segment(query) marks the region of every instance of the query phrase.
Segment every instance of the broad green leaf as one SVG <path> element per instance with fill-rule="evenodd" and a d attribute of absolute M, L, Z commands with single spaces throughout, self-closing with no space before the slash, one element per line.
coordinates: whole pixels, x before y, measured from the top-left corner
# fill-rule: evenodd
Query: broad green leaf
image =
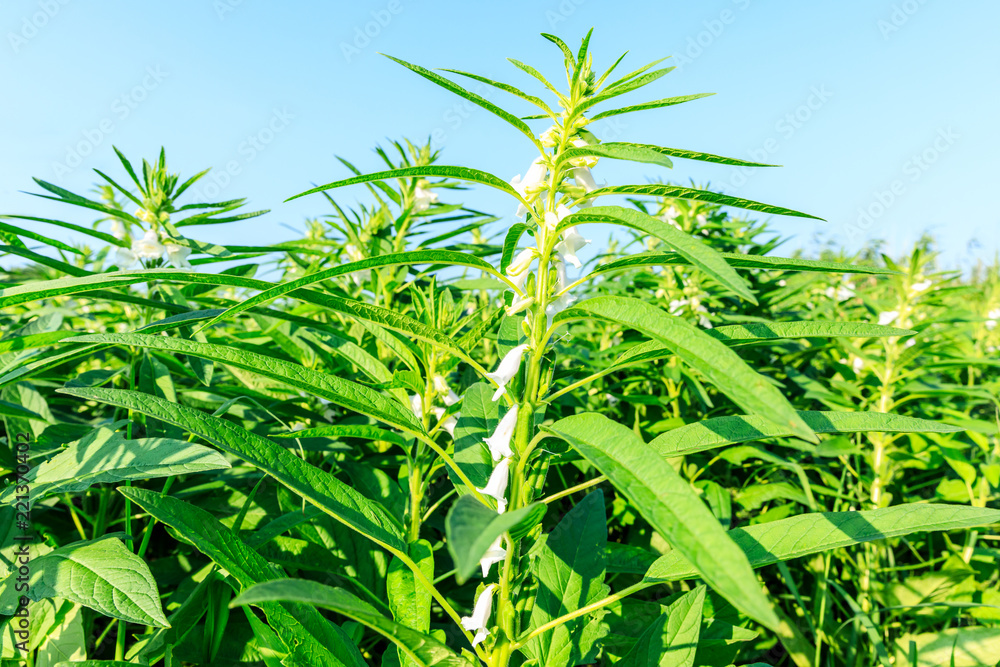
<path fill-rule="evenodd" d="M 651 441 L 648 445 L 664 456 L 681 456 L 721 447 L 730 444 L 763 439 L 794 436 L 789 429 L 775 424 L 757 415 L 744 416 L 731 416 L 707 419 L 680 427 L 662 434 Z M 870 412 L 800 411 L 799 416 L 816 433 L 864 433 L 868 432 L 917 433 L 927 432 L 946 433 L 961 432 L 960 428 L 938 422 L 889 413 Z"/>
<path fill-rule="evenodd" d="M 703 608 L 706 590 L 703 585 L 684 595 L 672 603 L 666 612 L 657 619 L 642 635 L 627 655 L 617 664 L 623 667 L 694 667 L 695 657 L 699 643 Z"/>
<path fill-rule="evenodd" d="M 315 193 L 355 184 L 399 178 L 441 177 L 478 183 L 489 186 L 507 193 L 521 200 L 520 196 L 509 183 L 498 178 L 486 172 L 466 167 L 434 165 L 407 167 L 368 174 L 333 182 L 313 188 L 288 198 L 286 202 Z"/>
<path fill-rule="evenodd" d="M 566 514 L 546 538 L 533 565 L 533 570 L 538 586 L 528 626 L 530 631 L 566 614 L 573 612 L 606 596 L 609 588 L 604 583 L 606 569 L 604 553 L 608 534 L 603 491 L 597 490 L 589 494 Z M 554 667 L 594 661 L 581 653 L 581 633 L 588 618 L 581 617 L 542 633 L 526 644 L 525 649 L 540 667 Z"/>
<path fill-rule="evenodd" d="M 330 374 L 322 373 L 288 361 L 222 345 L 208 344 L 186 339 L 144 334 L 97 334 L 72 338 L 70 342 L 113 344 L 150 348 L 195 356 L 243 369 L 283 382 L 291 386 L 308 391 L 335 404 L 371 417 L 390 425 L 415 434 L 423 434 L 423 428 L 411 411 L 368 387 Z"/>
<path fill-rule="evenodd" d="M 408 628 L 425 634 L 430 631 L 431 594 L 415 577 L 413 573 L 399 558 L 394 558 L 389 566 L 386 585 L 390 609 L 396 622 Z M 427 581 L 434 581 L 434 558 L 431 544 L 425 540 L 419 540 L 408 544 L 408 556 L 417 565 Z M 402 649 L 397 648 L 402 666 L 407 667 L 414 664 Z"/>
<path fill-rule="evenodd" d="M 644 110 L 660 108 L 679 104 L 713 95 L 715 93 L 702 93 L 661 99 L 640 104 L 601 112 L 591 117 L 592 122 L 603 118 Z"/>
<path fill-rule="evenodd" d="M 727 165 L 753 167 L 774 167 L 775 165 L 745 161 L 711 154 L 664 147 L 653 145 L 622 142 L 607 142 L 585 146 L 570 148 L 562 153 L 561 157 L 566 160 L 590 156 L 627 160 L 636 162 L 656 164 L 670 168 L 674 165 L 669 157 L 677 157 Z"/>
<path fill-rule="evenodd" d="M 223 419 L 211 416 L 189 407 L 176 404 L 157 397 L 130 391 L 98 388 L 64 388 L 61 393 L 118 406 L 155 418 L 191 432 L 264 471 L 288 488 L 341 522 L 376 542 L 399 551 L 405 550 L 405 546 L 397 520 L 389 516 L 381 506 L 365 498 L 353 488 L 327 472 L 309 464 L 279 445 Z"/>
<path fill-rule="evenodd" d="M 559 226 L 560 230 L 582 223 L 602 223 L 623 225 L 656 236 L 671 246 L 680 254 L 711 277 L 743 298 L 753 303 L 757 303 L 748 283 L 713 249 L 702 240 L 690 235 L 663 221 L 636 210 L 610 206 L 589 207 L 563 218 Z"/>
<path fill-rule="evenodd" d="M 257 583 L 283 578 L 283 572 L 251 548 L 206 510 L 172 497 L 135 487 L 119 487 L 118 491 L 157 520 L 174 529 L 182 537 L 226 571 L 245 590 Z M 290 604 L 263 604 L 261 608 L 280 638 L 290 650 L 296 650 L 313 664 L 334 667 L 364 667 L 364 662 L 356 649 L 339 630 L 309 606 Z"/>
<path fill-rule="evenodd" d="M 499 410 L 500 404 L 491 400 L 495 390 L 485 382 L 477 382 L 469 387 L 462 395 L 460 412 L 454 432 L 454 450 L 453 459 L 461 470 L 479 487 L 485 486 L 492 471 L 493 465 L 485 440 L 495 429 L 500 419 Z M 457 476 L 449 470 L 452 480 L 460 490 L 463 486 Z"/>
<path fill-rule="evenodd" d="M 53 457 L 43 462 L 25 476 L 31 488 L 29 503 L 33 505 L 45 497 L 56 494 L 80 492 L 96 484 L 111 483 L 127 480 L 140 480 L 218 470 L 230 469 L 230 464 L 217 452 L 207 447 L 179 440 L 160 438 L 126 439 L 123 433 L 100 427 L 85 437 L 72 443 Z M 17 488 L 12 485 L 0 492 L 0 503 L 13 503 Z"/>
<path fill-rule="evenodd" d="M 487 507 L 470 495 L 463 495 L 452 505 L 445 522 L 448 549 L 455 564 L 457 581 L 463 584 L 478 568 L 480 559 L 499 536 L 509 532 L 521 536 L 540 522 L 547 509 L 545 504 L 537 502 L 522 508 L 498 514 L 492 509 Z"/>
<path fill-rule="evenodd" d="M 641 300 L 618 297 L 597 297 L 582 302 L 559 314 L 555 321 L 594 317 L 613 321 L 642 332 L 668 347 L 689 365 L 697 370 L 747 412 L 758 415 L 789 428 L 798 436 L 814 443 L 817 438 L 777 388 L 748 366 L 733 350 L 683 319 L 671 316 L 664 311 Z"/>
<path fill-rule="evenodd" d="M 787 258 L 726 252 L 719 253 L 732 268 L 778 270 L 831 273 L 891 275 L 898 273 L 889 269 L 871 266 L 792 258 Z M 612 261 L 594 268 L 587 278 L 607 273 L 645 266 L 685 266 L 691 264 L 682 255 L 672 252 L 638 254 Z"/>
<path fill-rule="evenodd" d="M 110 536 L 91 541 L 72 543 L 31 559 L 28 590 L 16 591 L 18 573 L 14 572 L 0 583 L 0 614 L 11 615 L 17 609 L 19 596 L 25 595 L 34 601 L 57 597 L 75 602 L 110 617 L 152 627 L 168 627 L 168 622 L 163 612 L 155 580 L 145 562 L 131 551 L 117 538 Z"/>
<path fill-rule="evenodd" d="M 420 667 L 470 667 L 471 663 L 431 636 L 413 630 L 384 617 L 367 604 L 345 590 L 301 579 L 283 579 L 261 583 L 246 590 L 231 602 L 231 606 L 248 605 L 260 605 L 271 602 L 293 602 L 321 607 L 342 615 L 366 626 L 390 640 Z"/>
<path fill-rule="evenodd" d="M 751 565 L 756 568 L 817 553 L 877 540 L 906 536 L 912 533 L 966 529 L 1000 523 L 1000 510 L 958 505 L 924 504 L 913 503 L 886 508 L 861 511 L 811 513 L 728 531 L 729 536 L 744 552 Z M 672 552 L 656 560 L 643 577 L 647 582 L 676 581 L 700 576 L 697 568 L 678 552 Z"/>
<path fill-rule="evenodd" d="M 510 282 L 504 275 L 499 273 L 487 262 L 467 253 L 445 250 L 419 250 L 373 257 L 340 265 L 299 278 L 270 288 L 232 307 L 200 327 L 205 329 L 258 305 L 263 305 L 297 289 L 309 286 L 338 276 L 379 267 L 420 264 L 440 264 L 452 266 L 464 266 L 478 269 L 495 276 L 506 282 Z"/>
<path fill-rule="evenodd" d="M 564 418 L 542 429 L 565 440 L 610 480 L 638 511 L 675 549 L 670 553 L 681 554 L 695 564 L 700 576 L 733 605 L 767 627 L 773 628 L 779 623 L 743 552 L 730 538 L 687 481 L 681 478 L 665 458 L 658 456 L 630 429 L 598 414 L 586 413 Z"/>
<path fill-rule="evenodd" d="M 646 185 L 621 185 L 599 188 L 586 194 L 586 199 L 611 194 L 639 195 L 661 197 L 670 197 L 700 201 L 723 205 L 777 215 L 783 215 L 821 220 L 821 218 L 789 209 L 766 204 L 710 191 L 665 184 L 648 184 Z"/>
<path fill-rule="evenodd" d="M 544 150 L 533 132 L 525 123 L 515 116 L 500 108 L 484 98 L 427 69 L 382 53 L 386 57 L 440 86 L 462 97 L 496 115 L 504 120 L 527 136 L 540 151 Z"/>

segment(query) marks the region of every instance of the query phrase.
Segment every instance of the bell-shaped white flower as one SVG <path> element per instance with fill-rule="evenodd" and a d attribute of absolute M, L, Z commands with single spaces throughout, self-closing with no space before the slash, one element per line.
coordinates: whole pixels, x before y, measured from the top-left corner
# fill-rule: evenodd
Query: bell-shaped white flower
<path fill-rule="evenodd" d="M 409 396 L 409 400 L 410 406 L 412 411 L 418 419 L 422 419 L 423 415 L 422 397 L 416 394 L 414 394 Z"/>
<path fill-rule="evenodd" d="M 925 291 L 931 287 L 932 281 L 928 279 L 912 284 L 910 289 L 912 294 L 916 294 Z"/>
<path fill-rule="evenodd" d="M 504 356 L 495 372 L 486 374 L 486 377 L 496 382 L 499 386 L 491 399 L 495 402 L 506 393 L 506 384 L 516 375 L 520 368 L 522 357 L 528 346 L 527 344 L 522 344 L 513 348 Z"/>
<path fill-rule="evenodd" d="M 433 384 L 437 392 L 443 396 L 443 401 L 447 407 L 455 404 L 461 399 L 448 384 L 444 377 L 440 375 L 436 375 L 433 380 Z"/>
<path fill-rule="evenodd" d="M 554 212 L 550 211 L 545 213 L 544 220 L 546 229 L 553 231 L 557 228 L 558 225 L 566 216 L 571 214 L 571 212 L 566 206 L 559 204 Z"/>
<path fill-rule="evenodd" d="M 497 502 L 498 507 L 497 512 L 501 514 L 505 512 L 507 504 L 507 500 L 506 496 L 509 479 L 509 467 L 511 459 L 507 457 L 501 459 L 492 472 L 488 481 L 485 487 L 477 489 L 480 493 L 494 498 Z"/>
<path fill-rule="evenodd" d="M 511 179 L 510 184 L 526 201 L 531 202 L 542 188 L 544 184 L 547 173 L 547 167 L 541 157 L 534 160 L 523 178 L 520 174 Z M 524 204 L 520 204 L 517 213 L 518 216 L 524 216 L 528 211 Z"/>
<path fill-rule="evenodd" d="M 521 289 L 526 280 L 532 264 L 538 253 L 537 248 L 527 248 L 518 253 L 507 267 L 506 272 L 507 276 L 515 279 L 514 281 Z"/>
<path fill-rule="evenodd" d="M 156 259 L 162 257 L 165 250 L 164 246 L 160 242 L 156 231 L 151 229 L 146 232 L 142 238 L 132 242 L 131 250 L 139 259 Z"/>
<path fill-rule="evenodd" d="M 191 249 L 187 247 L 172 243 L 166 243 L 165 248 L 169 263 L 176 268 L 185 268 L 189 269 L 193 268 L 187 258 L 191 253 Z"/>
<path fill-rule="evenodd" d="M 494 541 L 480 560 L 480 564 L 483 578 L 488 577 L 491 566 L 495 563 L 502 562 L 506 556 L 506 551 L 502 545 L 503 536 L 501 535 Z"/>
<path fill-rule="evenodd" d="M 138 259 L 134 253 L 130 249 L 122 247 L 117 247 L 115 253 L 115 263 L 119 269 L 125 270 L 134 266 Z"/>
<path fill-rule="evenodd" d="M 484 440 L 489 447 L 492 458 L 494 462 L 499 462 L 502 458 L 514 456 L 510 445 L 517 422 L 518 412 L 518 406 L 516 403 L 504 416 L 501 420 L 491 436 Z"/>
<path fill-rule="evenodd" d="M 564 260 L 574 265 L 577 269 L 582 268 L 582 264 L 576 254 L 585 246 L 592 241 L 581 236 L 574 225 L 565 229 L 562 234 L 562 240 L 555 247 L 556 250 Z"/>
<path fill-rule="evenodd" d="M 997 326 L 998 321 L 1000 321 L 1000 307 L 992 310 L 987 313 L 987 318 L 984 323 L 986 328 L 991 331 Z"/>
<path fill-rule="evenodd" d="M 421 212 L 430 208 L 431 204 L 438 202 L 438 195 L 429 189 L 425 189 L 419 185 L 415 188 L 414 195 L 413 212 Z"/>
<path fill-rule="evenodd" d="M 594 179 L 590 169 L 586 167 L 577 167 L 573 169 L 573 176 L 577 185 L 584 188 L 587 193 L 588 193 L 598 188 L 596 181 Z"/>
<path fill-rule="evenodd" d="M 492 612 L 493 596 L 496 584 L 490 584 L 484 588 L 477 599 L 471 616 L 461 618 L 462 626 L 465 630 L 476 633 L 472 642 L 473 648 L 483 641 L 489 634 L 488 624 L 490 616 Z"/>
<path fill-rule="evenodd" d="M 891 324 L 897 320 L 899 313 L 897 310 L 881 312 L 878 320 L 878 324 L 884 326 Z"/>
<path fill-rule="evenodd" d="M 442 420 L 446 412 L 446 408 L 440 407 L 435 407 L 432 411 L 440 423 L 440 427 L 447 432 L 453 437 L 455 428 L 457 425 L 457 420 L 461 413 L 453 413 Z"/>

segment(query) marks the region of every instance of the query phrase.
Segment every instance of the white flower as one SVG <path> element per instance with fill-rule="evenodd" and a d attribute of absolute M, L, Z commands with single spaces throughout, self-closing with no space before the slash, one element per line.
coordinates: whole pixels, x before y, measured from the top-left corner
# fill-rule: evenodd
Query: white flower
<path fill-rule="evenodd" d="M 598 188 L 590 169 L 586 167 L 577 167 L 573 169 L 573 176 L 577 185 L 584 188 L 587 193 L 588 193 Z"/>
<path fill-rule="evenodd" d="M 995 308 L 987 313 L 987 319 L 985 323 L 987 330 L 993 330 L 997 325 L 999 319 L 1000 321 L 1000 308 Z"/>
<path fill-rule="evenodd" d="M 681 225 L 677 222 L 677 218 L 682 214 L 675 206 L 671 205 L 663 214 L 662 219 L 678 229 L 681 229 Z"/>
<path fill-rule="evenodd" d="M 888 325 L 894 322 L 898 317 L 899 313 L 896 309 L 892 311 L 883 312 L 879 314 L 878 324 L 884 326 Z"/>
<path fill-rule="evenodd" d="M 909 348 L 912 347 L 916 344 L 916 340 L 912 337 L 908 339 L 904 345 L 905 348 Z"/>
<path fill-rule="evenodd" d="M 546 228 L 553 231 L 558 227 L 558 225 L 566 216 L 571 214 L 571 211 L 561 203 L 557 207 L 555 212 L 550 211 L 545 213 L 544 220 Z"/>
<path fill-rule="evenodd" d="M 499 462 L 502 458 L 514 456 L 511 449 L 510 444 L 516 426 L 518 414 L 518 406 L 516 403 L 504 416 L 499 423 L 492 435 L 485 440 L 490 450 L 491 456 L 494 462 Z"/>
<path fill-rule="evenodd" d="M 528 344 L 522 344 L 513 348 L 504 356 L 495 372 L 486 374 L 486 377 L 496 382 L 499 386 L 491 399 L 495 402 L 506 393 L 506 384 L 516 375 L 519 370 L 523 354 L 528 347 Z"/>
<path fill-rule="evenodd" d="M 859 357 L 854 357 L 851 366 L 855 373 L 859 372 L 863 369 L 864 365 L 864 360 Z"/>
<path fill-rule="evenodd" d="M 359 248 L 352 244 L 348 244 L 344 247 L 344 251 L 350 261 L 355 262 L 365 259 L 365 256 Z M 351 280 L 357 285 L 369 280 L 371 272 L 369 269 L 352 272 L 350 275 Z"/>
<path fill-rule="evenodd" d="M 129 248 L 117 247 L 115 254 L 115 263 L 120 269 L 125 270 L 131 268 L 137 261 L 137 257 Z"/>
<path fill-rule="evenodd" d="M 916 294 L 925 291 L 931 287 L 932 281 L 926 278 L 925 280 L 911 285 L 911 293 Z"/>
<path fill-rule="evenodd" d="M 492 610 L 493 594 L 497 584 L 491 584 L 484 588 L 477 599 L 471 616 L 461 618 L 462 627 L 468 631 L 475 631 L 475 636 L 472 642 L 473 647 L 482 642 L 489 634 L 489 630 L 487 627 Z"/>
<path fill-rule="evenodd" d="M 438 195 L 430 190 L 422 187 L 419 184 L 415 189 L 414 195 L 413 212 L 421 212 L 428 209 L 432 203 L 436 203 L 438 200 Z"/>
<path fill-rule="evenodd" d="M 169 263 L 176 268 L 187 268 L 191 270 L 192 266 L 187 258 L 191 253 L 191 249 L 187 247 L 171 243 L 168 243 L 164 246 L 167 253 Z"/>
<path fill-rule="evenodd" d="M 436 375 L 433 380 L 433 384 L 437 392 L 444 395 L 443 400 L 446 406 L 451 406 L 458 402 L 461 399 L 447 383 L 444 377 L 440 375 Z"/>
<path fill-rule="evenodd" d="M 592 241 L 581 236 L 574 225 L 565 229 L 562 234 L 562 240 L 554 247 L 564 260 L 572 264 L 578 269 L 582 268 L 582 264 L 577 256 L 577 252 Z"/>
<path fill-rule="evenodd" d="M 165 249 L 160 242 L 157 233 L 150 228 L 141 239 L 133 241 L 131 249 L 134 254 L 139 258 L 144 259 L 154 259 L 162 257 Z"/>
<path fill-rule="evenodd" d="M 442 417 L 446 414 L 446 409 L 442 407 L 433 407 L 433 412 L 440 423 L 440 427 L 447 432 L 454 438 L 454 430 L 457 425 L 457 419 L 460 415 L 460 413 L 454 413 L 446 418 L 442 421 Z"/>
<path fill-rule="evenodd" d="M 415 415 L 418 419 L 422 419 L 423 416 L 422 399 L 419 395 L 414 394 L 409 396 L 409 401 L 411 409 Z"/>
<path fill-rule="evenodd" d="M 699 227 L 702 227 L 707 224 L 707 217 L 703 214 L 698 214 L 696 217 L 696 223 L 697 221 Z"/>
<path fill-rule="evenodd" d="M 502 562 L 506 556 L 506 551 L 502 546 L 503 537 L 501 534 L 492 544 L 480 560 L 480 564 L 482 571 L 482 575 L 484 578 L 488 576 L 492 564 Z"/>
<path fill-rule="evenodd" d="M 121 220 L 117 219 L 112 220 L 111 227 L 111 231 L 112 235 L 116 238 L 120 240 L 127 238 L 127 233 L 124 225 Z"/>
<path fill-rule="evenodd" d="M 782 279 L 777 282 L 779 287 L 783 287 L 787 286 L 787 281 L 783 279 Z"/>
<path fill-rule="evenodd" d="M 540 186 L 544 185 L 547 172 L 547 168 L 540 156 L 534 160 L 522 179 L 520 174 L 511 179 L 510 184 L 526 201 L 531 202 L 542 188 Z M 516 214 L 521 217 L 527 213 L 527 208 L 521 203 Z"/>
<path fill-rule="evenodd" d="M 523 287 L 523 282 L 527 279 L 527 274 L 537 254 L 536 248 L 528 248 L 521 251 L 512 261 L 508 266 L 505 273 L 510 277 L 519 276 L 521 282 L 519 287 Z"/>
<path fill-rule="evenodd" d="M 501 459 L 494 469 L 485 487 L 477 489 L 480 493 L 494 498 L 497 502 L 498 507 L 497 511 L 500 515 L 506 510 L 507 502 L 506 496 L 509 477 L 509 467 L 511 459 L 506 457 Z"/>

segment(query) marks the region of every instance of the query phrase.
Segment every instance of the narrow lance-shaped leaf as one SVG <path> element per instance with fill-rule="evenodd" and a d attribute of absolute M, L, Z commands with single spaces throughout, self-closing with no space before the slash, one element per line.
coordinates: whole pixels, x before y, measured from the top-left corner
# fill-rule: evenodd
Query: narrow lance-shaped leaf
<path fill-rule="evenodd" d="M 517 191 L 508 183 L 486 172 L 466 167 L 433 165 L 407 167 L 368 174 L 333 182 L 319 186 L 293 196 L 284 201 L 290 201 L 311 194 L 354 184 L 398 178 L 443 177 L 483 184 L 505 192 L 523 201 Z"/>
<path fill-rule="evenodd" d="M 184 429 L 201 437 L 218 447 L 261 469 L 282 484 L 346 525 L 378 543 L 398 551 L 405 549 L 401 528 L 396 520 L 377 504 L 365 498 L 352 487 L 327 472 L 309 464 L 282 447 L 231 422 L 155 396 L 124 390 L 97 388 L 63 388 L 59 392 L 88 400 L 94 400 L 134 411 Z"/>
<path fill-rule="evenodd" d="M 670 349 L 689 365 L 697 370 L 747 412 L 757 414 L 789 429 L 798 436 L 811 442 L 816 442 L 816 436 L 778 389 L 747 365 L 733 350 L 681 318 L 672 316 L 653 305 L 640 300 L 617 297 L 598 297 L 581 302 L 556 316 L 556 321 L 593 317 L 614 321 L 644 333 Z"/>
<path fill-rule="evenodd" d="M 598 113 L 591 118 L 592 122 L 604 118 L 644 110 L 659 108 L 676 105 L 714 95 L 714 93 L 702 93 L 661 99 L 649 102 L 617 109 L 609 110 Z"/>
<path fill-rule="evenodd" d="M 786 258 L 738 253 L 719 252 L 731 267 L 739 269 L 757 269 L 830 273 L 857 274 L 892 275 L 899 273 L 890 269 L 867 265 L 861 265 L 794 258 Z M 665 253 L 644 253 L 615 260 L 594 268 L 592 272 L 588 275 L 588 279 L 602 274 L 645 266 L 677 266 L 690 265 L 689 261 L 678 253 L 667 252 Z"/>
<path fill-rule="evenodd" d="M 659 164 L 666 167 L 672 167 L 670 156 L 726 165 L 752 167 L 774 167 L 780 165 L 775 165 L 746 161 L 712 154 L 658 146 L 654 145 L 623 142 L 606 142 L 602 143 L 570 148 L 562 153 L 561 157 L 566 160 L 590 156 L 602 157 L 646 163 Z"/>
<path fill-rule="evenodd" d="M 626 226 L 656 236 L 671 246 L 680 254 L 711 277 L 743 298 L 753 303 L 757 302 L 746 280 L 727 264 L 726 260 L 702 240 L 687 234 L 664 221 L 635 210 L 612 206 L 589 207 L 565 217 L 559 224 L 560 231 L 574 225 L 586 223 L 606 223 Z"/>
<path fill-rule="evenodd" d="M 665 459 L 655 454 L 628 427 L 618 424 L 599 414 L 587 413 L 564 418 L 543 429 L 567 442 L 609 479 L 618 491 L 625 495 L 642 516 L 680 553 L 695 565 L 700 575 L 716 590 L 735 606 L 766 626 L 774 629 L 778 621 L 744 554 L 729 538 L 719 522 L 698 497 L 688 482 L 682 479 Z"/>
<path fill-rule="evenodd" d="M 755 440 L 793 436 L 789 429 L 756 415 L 744 416 L 729 416 L 703 420 L 677 428 L 662 434 L 650 442 L 649 446 L 665 456 L 679 456 L 708 450 L 731 444 Z M 960 428 L 938 422 L 889 413 L 873 412 L 822 412 L 804 411 L 799 413 L 804 422 L 816 433 L 852 433 L 875 432 L 905 433 L 924 432 L 948 433 L 959 432 Z"/>
<path fill-rule="evenodd" d="M 413 630 L 384 617 L 373 608 L 345 590 L 302 579 L 281 579 L 262 583 L 249 588 L 232 601 L 231 607 L 243 605 L 259 605 L 269 602 L 293 602 L 317 606 L 333 611 L 370 628 L 390 640 L 421 667 L 471 667 L 471 663 L 431 636 Z"/>
<path fill-rule="evenodd" d="M 791 322 L 750 322 L 745 324 L 721 326 L 705 332 L 712 337 L 732 345 L 782 339 L 844 337 L 893 337 L 914 335 L 915 331 L 899 328 L 860 322 L 789 321 Z"/>
<path fill-rule="evenodd" d="M 590 199 L 601 196 L 613 194 L 642 195 L 646 196 L 667 197 L 700 201 L 772 214 L 823 220 L 815 216 L 785 208 L 705 190 L 665 184 L 648 184 L 644 185 L 620 185 L 598 188 L 586 194 L 585 199 Z"/>
<path fill-rule="evenodd" d="M 410 411 L 367 386 L 329 374 L 321 373 L 292 362 L 231 347 L 206 343 L 185 339 L 136 333 L 132 334 L 93 334 L 70 339 L 71 342 L 127 345 L 169 351 L 198 357 L 241 368 L 310 392 L 333 403 L 369 416 L 388 424 L 415 434 L 423 434 L 422 425 Z"/>

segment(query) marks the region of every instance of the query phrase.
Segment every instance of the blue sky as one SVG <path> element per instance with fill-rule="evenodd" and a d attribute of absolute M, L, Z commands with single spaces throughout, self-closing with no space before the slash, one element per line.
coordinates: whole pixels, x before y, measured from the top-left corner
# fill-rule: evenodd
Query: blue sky
<path fill-rule="evenodd" d="M 997 207 L 991 202 L 1000 148 L 997 126 L 1000 2 L 905 0 L 640 2 L 587 0 L 482 2 L 387 0 L 344 2 L 235 0 L 152 2 L 57 0 L 9 0 L 0 6 L 0 60 L 6 104 L 0 105 L 0 211 L 89 222 L 88 216 L 20 193 L 35 190 L 32 175 L 84 193 L 96 179 L 93 167 L 121 176 L 112 143 L 135 160 L 154 157 L 163 144 L 171 169 L 186 175 L 213 166 L 222 199 L 246 196 L 252 209 L 271 208 L 268 216 L 234 226 L 200 228 L 200 239 L 217 242 L 260 243 L 288 239 L 304 218 L 329 212 L 320 196 L 283 204 L 285 197 L 346 175 L 335 154 L 371 171 L 380 165 L 371 148 L 390 139 L 435 137 L 444 163 L 487 169 L 506 180 L 526 169 L 535 149 L 506 124 L 378 55 L 381 51 L 425 66 L 459 68 L 544 93 L 504 59 L 516 57 L 557 78 L 561 56 L 538 32 L 554 32 L 575 46 L 590 27 L 597 27 L 591 44 L 598 70 L 629 49 L 623 72 L 670 54 L 677 69 L 627 101 L 713 91 L 714 96 L 681 106 L 624 116 L 618 125 L 595 123 L 596 135 L 779 163 L 785 168 L 749 171 L 677 160 L 673 170 L 603 161 L 594 172 L 600 182 L 644 182 L 650 178 L 706 183 L 734 195 L 807 211 L 829 222 L 773 218 L 774 228 L 795 238 L 791 245 L 815 248 L 817 235 L 853 250 L 871 239 L 884 239 L 890 253 L 904 252 L 925 229 L 937 237 L 949 265 L 967 267 L 978 258 L 991 259 L 1000 247 Z M 513 206 L 501 195 L 479 189 L 466 195 L 466 204 L 512 218 Z M 499 92 L 483 94 L 520 115 L 530 110 Z M 361 188 L 337 194 L 347 205 L 366 195 Z"/>

